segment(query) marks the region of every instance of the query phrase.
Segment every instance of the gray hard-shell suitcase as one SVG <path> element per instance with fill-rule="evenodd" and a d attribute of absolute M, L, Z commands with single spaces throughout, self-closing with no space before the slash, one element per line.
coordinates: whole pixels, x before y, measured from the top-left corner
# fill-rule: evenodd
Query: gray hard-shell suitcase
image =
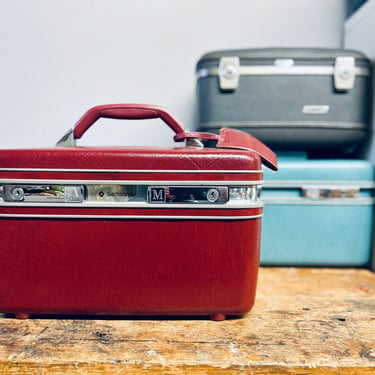
<path fill-rule="evenodd" d="M 222 127 L 233 127 L 250 133 L 275 149 L 287 149 L 342 148 L 348 148 L 357 145 L 364 140 L 369 127 L 371 112 L 371 69 L 369 60 L 360 52 L 349 50 L 313 48 L 266 48 L 262 49 L 245 49 L 218 51 L 206 54 L 197 62 L 198 127 L 202 131 L 216 132 Z"/>

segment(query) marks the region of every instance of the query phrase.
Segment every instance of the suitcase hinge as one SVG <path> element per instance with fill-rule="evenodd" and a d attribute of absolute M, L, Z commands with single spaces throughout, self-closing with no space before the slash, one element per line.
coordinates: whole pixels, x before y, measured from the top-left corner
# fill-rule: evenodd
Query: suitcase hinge
<path fill-rule="evenodd" d="M 337 57 L 335 61 L 334 74 L 334 83 L 335 89 L 340 90 L 349 90 L 354 87 L 355 79 L 355 61 L 354 57 L 348 56 L 344 57 Z"/>
<path fill-rule="evenodd" d="M 238 88 L 240 74 L 239 70 L 240 66 L 240 61 L 239 57 L 221 57 L 219 64 L 219 83 L 220 89 L 225 90 L 234 90 Z"/>

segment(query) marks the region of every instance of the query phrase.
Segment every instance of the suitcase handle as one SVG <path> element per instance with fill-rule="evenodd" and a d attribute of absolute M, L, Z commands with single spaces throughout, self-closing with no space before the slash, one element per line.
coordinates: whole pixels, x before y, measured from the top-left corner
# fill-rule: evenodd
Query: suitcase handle
<path fill-rule="evenodd" d="M 159 106 L 143 104 L 108 104 L 94 107 L 90 109 L 78 120 L 73 129 L 71 129 L 58 141 L 57 146 L 76 146 L 76 139 L 80 139 L 85 132 L 100 118 L 127 119 L 147 119 L 160 118 L 176 133 L 173 139 L 177 142 L 186 141 L 188 145 L 202 147 L 201 141 L 212 142 L 216 143 L 216 147 L 223 148 L 230 148 L 250 150 L 256 152 L 261 158 L 263 163 L 268 167 L 277 171 L 277 159 L 275 154 L 266 146 L 254 137 L 246 133 L 237 130 L 226 128 L 221 129 L 219 135 L 209 133 L 191 132 L 185 132 L 182 123 L 178 120 L 168 111 L 164 108 Z"/>
<path fill-rule="evenodd" d="M 88 110 L 78 121 L 75 125 L 73 130 L 74 138 L 79 140 L 85 132 L 100 118 L 125 119 L 148 119 L 159 118 L 163 120 L 176 134 L 184 132 L 184 126 L 170 113 L 165 109 L 158 106 L 142 104 L 112 104 L 108 105 L 103 105 L 94 107 Z"/>

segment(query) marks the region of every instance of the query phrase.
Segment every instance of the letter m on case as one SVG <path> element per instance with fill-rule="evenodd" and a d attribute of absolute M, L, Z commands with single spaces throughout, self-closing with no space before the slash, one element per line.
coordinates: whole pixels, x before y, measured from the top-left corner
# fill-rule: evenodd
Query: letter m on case
<path fill-rule="evenodd" d="M 149 191 L 149 199 L 150 203 L 162 203 L 166 202 L 166 188 L 164 187 L 151 187 Z"/>

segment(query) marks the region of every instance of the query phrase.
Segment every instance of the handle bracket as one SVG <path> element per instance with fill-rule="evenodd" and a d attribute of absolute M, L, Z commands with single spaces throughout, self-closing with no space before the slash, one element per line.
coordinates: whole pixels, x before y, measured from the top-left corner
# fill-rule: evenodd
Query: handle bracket
<path fill-rule="evenodd" d="M 57 142 L 56 146 L 61 147 L 69 147 L 76 146 L 76 140 L 74 137 L 73 129 L 69 129 L 67 133 Z"/>

